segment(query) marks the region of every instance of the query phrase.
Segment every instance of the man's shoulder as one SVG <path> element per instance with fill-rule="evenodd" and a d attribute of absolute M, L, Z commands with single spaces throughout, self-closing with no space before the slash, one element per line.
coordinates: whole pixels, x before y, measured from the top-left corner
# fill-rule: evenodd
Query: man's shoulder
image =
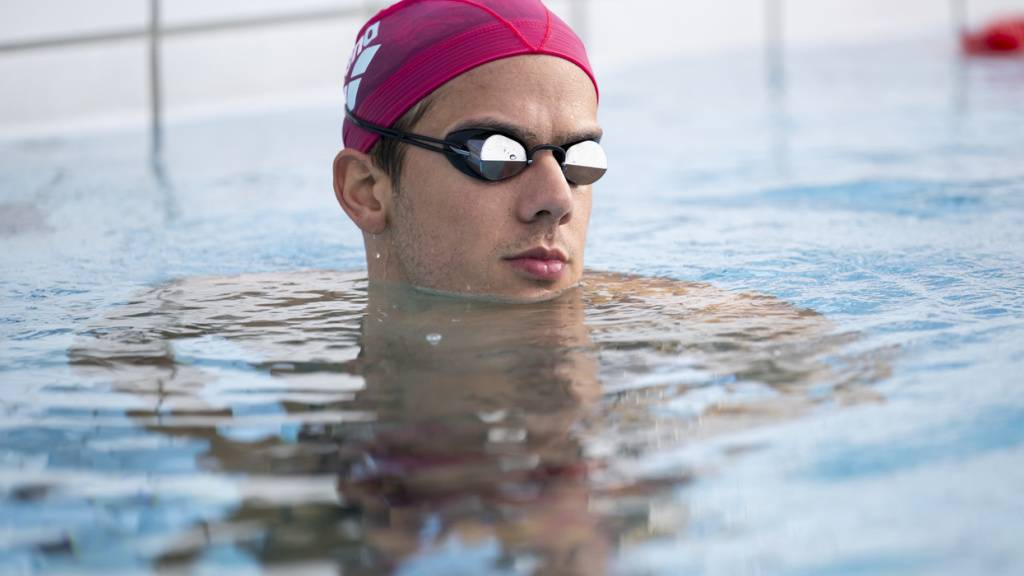
<path fill-rule="evenodd" d="M 736 315 L 783 316 L 806 319 L 823 317 L 812 309 L 802 308 L 773 295 L 748 291 L 728 290 L 706 282 L 683 280 L 657 276 L 646 276 L 624 273 L 588 270 L 582 280 L 580 286 L 588 303 L 595 306 L 618 304 L 630 304 L 648 309 L 659 308 L 669 315 L 682 313 L 719 315 L 724 317 Z"/>

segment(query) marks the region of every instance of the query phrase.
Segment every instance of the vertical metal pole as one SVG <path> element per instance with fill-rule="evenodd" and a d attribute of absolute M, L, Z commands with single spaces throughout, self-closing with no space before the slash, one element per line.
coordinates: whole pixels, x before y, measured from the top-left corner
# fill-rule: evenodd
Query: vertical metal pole
<path fill-rule="evenodd" d="M 163 141 L 162 122 L 162 76 L 160 52 L 162 31 L 160 13 L 160 0 L 150 0 L 149 53 L 149 73 L 151 132 L 151 166 L 157 186 L 162 195 L 165 221 L 170 222 L 176 220 L 179 213 L 173 188 L 165 171 L 162 154 Z"/>
<path fill-rule="evenodd" d="M 150 0 L 149 58 L 150 109 L 151 119 L 151 150 L 154 162 L 158 162 L 162 151 L 162 95 L 160 57 L 161 36 L 160 13 L 160 0 Z"/>
<path fill-rule="evenodd" d="M 766 91 L 769 119 L 769 152 L 779 177 L 785 179 L 792 178 L 789 149 L 789 133 L 787 104 L 785 90 L 784 44 L 784 0 L 764 0 L 764 55 L 767 87 Z"/>
<path fill-rule="evenodd" d="M 955 38 L 954 44 L 957 50 L 959 57 L 955 59 L 954 84 L 954 96 L 953 105 L 954 115 L 957 121 L 968 111 L 968 93 L 967 88 L 968 80 L 967 67 L 968 63 L 963 47 L 964 38 L 968 32 L 968 11 L 967 0 L 951 0 L 951 17 Z"/>
<path fill-rule="evenodd" d="M 954 29 L 957 35 L 958 41 L 967 31 L 967 4 L 966 0 L 951 0 L 952 18 Z"/>
<path fill-rule="evenodd" d="M 773 89 L 781 89 L 784 79 L 784 55 L 783 51 L 784 37 L 784 0 L 765 0 L 764 17 L 765 26 L 764 33 L 765 42 L 764 46 L 767 75 L 769 86 Z"/>
<path fill-rule="evenodd" d="M 585 46 L 588 42 L 588 13 L 586 0 L 570 0 L 570 24 L 577 35 L 583 42 Z"/>

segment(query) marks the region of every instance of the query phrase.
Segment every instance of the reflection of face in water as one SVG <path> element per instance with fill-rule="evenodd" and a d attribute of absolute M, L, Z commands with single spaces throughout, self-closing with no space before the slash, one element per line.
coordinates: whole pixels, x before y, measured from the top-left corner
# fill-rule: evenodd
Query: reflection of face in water
<path fill-rule="evenodd" d="M 328 557 L 348 571 L 382 572 L 403 564 L 431 568 L 453 549 L 485 552 L 481 571 L 510 563 L 555 573 L 594 573 L 617 548 L 684 528 L 651 524 L 649 513 L 682 505 L 670 489 L 691 476 L 688 470 L 644 472 L 634 462 L 651 463 L 660 448 L 795 414 L 828 387 L 841 394 L 865 374 L 836 372 L 822 357 L 838 343 L 821 317 L 765 296 L 726 293 L 704 285 L 596 273 L 556 300 L 528 305 L 510 305 L 433 296 L 330 272 L 183 280 L 147 293 L 96 323 L 69 353 L 78 373 L 132 392 L 141 402 L 129 415 L 148 430 L 170 436 L 202 439 L 208 446 L 198 461 L 204 469 L 236 478 L 260 478 L 272 488 L 248 493 L 240 481 L 239 506 L 227 517 L 216 516 L 197 534 L 179 536 L 174 563 L 199 556 L 217 533 L 266 562 Z M 305 482 L 322 487 L 314 494 L 294 491 Z M 242 537 L 256 524 L 258 537 Z"/>

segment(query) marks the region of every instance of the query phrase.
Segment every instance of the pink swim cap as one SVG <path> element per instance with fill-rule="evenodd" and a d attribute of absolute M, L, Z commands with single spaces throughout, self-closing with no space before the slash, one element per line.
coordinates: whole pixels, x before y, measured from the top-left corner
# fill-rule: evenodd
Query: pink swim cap
<path fill-rule="evenodd" d="M 567 25 L 544 6 L 540 0 L 403 0 L 377 13 L 360 29 L 348 66 L 345 79 L 346 107 L 359 118 L 379 125 L 390 126 L 410 108 L 444 83 L 473 68 L 501 58 L 527 54 L 545 54 L 562 58 L 579 66 L 591 79 L 597 92 L 597 85 L 581 41 Z M 343 139 L 346 146 L 367 153 L 380 137 L 355 126 L 347 117 L 343 126 Z"/>

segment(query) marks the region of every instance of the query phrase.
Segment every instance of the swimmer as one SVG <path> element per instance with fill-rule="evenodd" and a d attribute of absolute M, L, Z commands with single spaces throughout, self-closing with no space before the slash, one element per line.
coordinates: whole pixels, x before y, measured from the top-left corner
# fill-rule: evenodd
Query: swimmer
<path fill-rule="evenodd" d="M 592 186 L 608 166 L 600 145 L 597 85 L 578 37 L 537 0 L 406 0 L 376 15 L 361 29 L 346 75 L 345 147 L 334 161 L 334 190 L 341 207 L 363 233 L 368 273 L 314 271 L 181 279 L 147 291 L 92 323 L 68 353 L 79 375 L 134 395 L 130 418 L 150 433 L 202 441 L 198 464 L 237 479 L 238 506 L 186 530 L 166 561 L 203 556 L 209 542 L 236 541 L 266 563 L 327 557 L 348 573 L 382 573 L 440 566 L 452 541 L 493 543 L 504 560 L 538 573 L 602 574 L 620 542 L 672 536 L 685 522 L 686 506 L 674 489 L 707 472 L 700 469 L 649 470 L 632 465 L 644 453 L 795 417 L 824 401 L 864 401 L 860 391 L 885 365 L 835 353 L 847 341 L 820 315 L 768 296 L 731 293 L 706 284 L 583 271 Z M 289 493 L 291 475 L 308 480 L 309 493 Z M 678 518 L 666 532 L 653 512 Z"/>
<path fill-rule="evenodd" d="M 340 206 L 363 234 L 369 280 L 401 283 L 432 291 L 522 301 L 547 300 L 578 284 L 583 276 L 585 244 L 594 184 L 607 170 L 598 120 L 598 87 L 581 40 L 538 0 L 404 0 L 378 13 L 359 31 L 346 76 L 346 116 L 343 129 L 344 147 L 333 164 L 334 190 Z"/>

